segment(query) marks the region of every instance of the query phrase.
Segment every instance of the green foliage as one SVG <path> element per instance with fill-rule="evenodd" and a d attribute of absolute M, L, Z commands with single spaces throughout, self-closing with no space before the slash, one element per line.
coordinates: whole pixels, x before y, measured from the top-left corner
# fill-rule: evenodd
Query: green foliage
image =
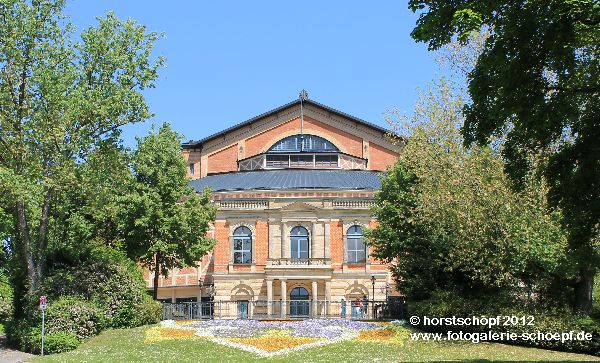
<path fill-rule="evenodd" d="M 64 296 L 84 296 L 100 307 L 103 313 L 106 327 L 113 328 L 132 327 L 149 323 L 156 321 L 161 315 L 149 309 L 149 297 L 146 292 L 146 286 L 138 266 L 126 257 L 123 253 L 108 247 L 95 247 L 78 257 L 54 255 L 55 267 L 49 272 L 49 276 L 42 282 L 42 289 L 52 300 Z"/>
<path fill-rule="evenodd" d="M 12 315 L 13 307 L 13 290 L 8 279 L 6 275 L 0 273 L 0 323 L 7 321 Z"/>
<path fill-rule="evenodd" d="M 46 334 L 45 335 L 44 344 L 44 348 L 45 354 L 52 354 L 66 352 L 75 349 L 80 345 L 80 341 L 74 333 L 65 331 L 58 331 Z M 41 347 L 35 350 L 41 350 Z"/>
<path fill-rule="evenodd" d="M 487 295 L 496 299 L 501 295 L 511 296 L 516 300 L 523 300 L 534 292 L 542 296 L 553 295 L 550 291 L 556 276 L 569 277 L 568 262 L 565 257 L 566 237 L 559 224 L 560 214 L 555 212 L 548 213 L 544 185 L 531 181 L 522 192 L 513 192 L 502 167 L 502 161 L 495 151 L 486 147 L 464 148 L 459 130 L 461 101 L 452 96 L 448 87 L 442 82 L 437 91 L 432 91 L 421 99 L 415 111 L 415 117 L 408 126 L 410 137 L 397 164 L 387 172 L 382 181 L 382 189 L 376 194 L 377 202 L 373 212 L 380 224 L 369 233 L 376 257 L 392 263 L 399 288 L 412 301 L 427 299 L 438 291 L 453 291 L 464 296 Z"/>
<path fill-rule="evenodd" d="M 508 343 L 532 346 L 540 348 L 600 355 L 600 321 L 587 316 L 577 315 L 562 309 L 539 309 L 534 305 L 527 307 L 510 306 L 510 300 L 504 300 L 500 297 L 493 300 L 470 298 L 466 298 L 448 291 L 433 294 L 431 299 L 420 301 L 410 305 L 409 315 L 433 317 L 466 317 L 481 316 L 494 317 L 498 316 L 507 317 L 533 317 L 533 325 L 521 324 L 504 326 L 502 319 L 500 325 L 491 327 L 485 326 L 419 326 L 419 328 L 428 331 L 445 333 L 449 330 L 468 332 L 486 332 L 490 330 L 494 332 L 507 332 L 514 333 L 520 336 L 525 333 L 530 334 L 540 332 L 552 332 L 567 333 L 571 331 L 575 333 L 583 331 L 592 334 L 592 341 L 570 340 L 561 341 L 545 340 L 516 340 Z"/>
<path fill-rule="evenodd" d="M 8 0 L 2 2 L 0 22 L 0 106 L 0 174 L 0 196 L 7 214 L 11 216 L 16 230 L 12 232 L 11 240 L 25 279 L 21 284 L 27 287 L 30 293 L 36 290 L 43 277 L 50 231 L 60 230 L 63 224 L 51 217 L 61 193 L 78 189 L 77 166 L 104 143 L 116 143 L 122 125 L 147 120 L 151 115 L 141 92 L 154 86 L 158 68 L 164 63 L 162 58 L 155 59 L 151 56 L 154 42 L 158 39 L 157 33 L 148 33 L 144 27 L 131 20 L 121 21 L 111 13 L 98 18 L 98 24 L 83 31 L 79 40 L 62 15 L 64 0 L 44 1 Z"/>
<path fill-rule="evenodd" d="M 410 0 L 409 7 L 414 11 L 422 11 L 412 35 L 416 40 L 429 43 L 429 49 L 437 49 L 450 42 L 454 36 L 466 40 L 469 32 L 486 28 L 492 30 L 473 69 L 468 75 L 470 103 L 464 107 L 465 121 L 462 131 L 467 144 L 487 144 L 494 136 L 504 136 L 506 140 L 503 150 L 506 170 L 521 189 L 530 170 L 536 170 L 547 180 L 550 205 L 562 208 L 562 221 L 569 234 L 570 253 L 580 276 L 571 284 L 576 290 L 575 308 L 588 313 L 592 307 L 590 299 L 594 276 L 600 265 L 600 154 L 598 121 L 600 117 L 600 4 L 595 0 L 514 1 L 508 4 L 501 1 L 471 1 L 452 2 L 441 0 Z"/>
<path fill-rule="evenodd" d="M 133 159 L 133 167 L 137 182 L 122 208 L 120 216 L 121 228 L 124 233 L 124 241 L 130 257 L 140 261 L 154 270 L 157 278 L 158 272 L 166 275 L 171 268 L 193 265 L 204 254 L 214 247 L 215 241 L 206 237 L 210 221 L 214 220 L 216 211 L 210 200 L 208 191 L 200 196 L 188 184 L 189 180 L 186 175 L 186 165 L 180 150 L 181 136 L 174 132 L 168 124 L 164 124 L 157 133 L 153 132 L 143 139 L 138 139 L 138 146 Z"/>
<path fill-rule="evenodd" d="M 49 303 L 46 313 L 46 328 L 48 333 L 68 332 L 74 334 L 78 340 L 82 340 L 96 335 L 102 330 L 104 322 L 103 311 L 93 303 L 74 297 L 62 297 L 57 300 Z"/>

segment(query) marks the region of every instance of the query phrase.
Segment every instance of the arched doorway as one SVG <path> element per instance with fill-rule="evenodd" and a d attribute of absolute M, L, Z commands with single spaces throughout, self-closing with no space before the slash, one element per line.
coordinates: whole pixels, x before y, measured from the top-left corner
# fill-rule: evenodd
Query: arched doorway
<path fill-rule="evenodd" d="M 300 317 L 304 317 L 309 316 L 309 293 L 305 288 L 301 287 L 297 287 L 291 290 L 290 297 L 290 316 Z"/>

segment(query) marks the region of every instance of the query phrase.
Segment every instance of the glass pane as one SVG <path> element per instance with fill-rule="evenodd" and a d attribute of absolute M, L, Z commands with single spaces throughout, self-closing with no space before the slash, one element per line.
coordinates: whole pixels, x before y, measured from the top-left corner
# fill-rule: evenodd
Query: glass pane
<path fill-rule="evenodd" d="M 242 253 L 242 263 L 251 263 L 251 253 L 249 252 L 246 252 Z"/>
<path fill-rule="evenodd" d="M 356 253 L 356 262 L 360 262 L 362 263 L 366 262 L 366 256 L 364 251 L 361 251 Z"/>
<path fill-rule="evenodd" d="M 244 263 L 243 260 L 243 253 L 241 252 L 234 252 L 234 257 L 233 262 L 236 263 Z"/>
<path fill-rule="evenodd" d="M 242 249 L 242 240 L 240 239 L 234 239 L 234 250 L 238 250 L 238 251 Z"/>
<path fill-rule="evenodd" d="M 361 237 L 361 239 L 356 239 L 356 249 L 359 250 L 363 251 L 365 250 L 365 246 L 364 241 Z"/>
<path fill-rule="evenodd" d="M 251 249 L 251 240 L 249 239 L 243 241 L 243 250 L 248 251 L 252 250 Z"/>

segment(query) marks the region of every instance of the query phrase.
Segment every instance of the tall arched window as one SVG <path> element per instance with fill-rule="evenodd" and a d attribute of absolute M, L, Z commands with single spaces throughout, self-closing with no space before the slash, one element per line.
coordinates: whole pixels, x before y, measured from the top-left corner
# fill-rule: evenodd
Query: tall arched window
<path fill-rule="evenodd" d="M 291 259 L 305 259 L 309 258 L 309 237 L 308 232 L 306 228 L 299 226 L 297 226 L 292 229 L 290 234 L 291 252 Z"/>
<path fill-rule="evenodd" d="M 233 263 L 238 264 L 244 264 L 251 263 L 252 259 L 252 233 L 248 227 L 242 226 L 235 229 L 233 239 Z"/>
<path fill-rule="evenodd" d="M 366 263 L 366 248 L 363 237 L 363 232 L 361 226 L 354 225 L 348 229 L 347 234 L 347 263 Z"/>

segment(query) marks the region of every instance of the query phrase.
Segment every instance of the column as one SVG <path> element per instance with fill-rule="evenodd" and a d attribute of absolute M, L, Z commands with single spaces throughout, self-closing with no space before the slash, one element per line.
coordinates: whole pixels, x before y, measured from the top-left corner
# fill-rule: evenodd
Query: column
<path fill-rule="evenodd" d="M 273 280 L 266 280 L 267 290 L 267 313 L 269 317 L 270 317 L 272 313 L 273 295 Z"/>
<path fill-rule="evenodd" d="M 281 223 L 281 258 L 290 258 L 290 253 L 289 242 L 287 237 L 289 234 L 286 223 Z"/>
<path fill-rule="evenodd" d="M 326 305 L 325 310 L 326 308 L 325 315 L 328 316 L 329 316 L 330 312 L 331 296 L 331 282 L 329 281 L 325 281 L 325 298 L 326 302 L 325 303 Z"/>
<path fill-rule="evenodd" d="M 312 284 L 312 297 L 311 316 L 316 318 L 317 314 L 318 294 L 318 288 L 317 281 L 313 279 Z"/>
<path fill-rule="evenodd" d="M 318 223 L 314 222 L 316 223 L 312 223 L 312 228 L 310 235 L 310 251 L 309 258 L 317 258 L 319 255 L 317 251 L 317 234 L 318 236 L 317 231 L 316 224 Z"/>
<path fill-rule="evenodd" d="M 281 278 L 280 283 L 280 290 L 281 304 L 282 302 L 281 309 L 281 317 L 285 317 L 287 314 L 286 304 L 287 296 L 287 291 L 286 280 Z"/>

